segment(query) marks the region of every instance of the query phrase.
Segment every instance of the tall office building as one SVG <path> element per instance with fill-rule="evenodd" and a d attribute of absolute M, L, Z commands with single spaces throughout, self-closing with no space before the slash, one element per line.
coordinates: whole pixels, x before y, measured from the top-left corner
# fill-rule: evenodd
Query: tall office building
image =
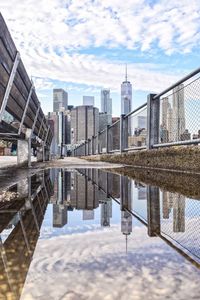
<path fill-rule="evenodd" d="M 86 140 L 98 134 L 99 128 L 99 112 L 98 108 L 90 106 L 78 106 L 71 110 L 71 143 L 73 144 L 77 144 Z"/>
<path fill-rule="evenodd" d="M 107 125 L 111 125 L 112 123 L 112 116 L 106 113 L 100 112 L 99 115 L 99 131 L 103 131 L 107 126 Z"/>
<path fill-rule="evenodd" d="M 95 101 L 93 96 L 83 96 L 83 105 L 92 106 L 94 106 L 94 103 Z"/>
<path fill-rule="evenodd" d="M 173 109 L 171 107 L 168 109 L 167 116 L 167 123 L 168 137 L 168 141 L 170 142 L 174 140 L 173 137 Z"/>
<path fill-rule="evenodd" d="M 185 112 L 184 89 L 184 85 L 182 84 L 180 84 L 173 89 L 173 129 L 175 142 L 181 140 L 181 136 L 185 131 L 186 127 L 185 120 Z"/>
<path fill-rule="evenodd" d="M 163 128 L 168 129 L 167 126 L 167 124 L 168 112 L 171 106 L 169 102 L 169 101 L 168 97 L 164 97 L 166 98 L 162 98 L 162 124 Z"/>
<path fill-rule="evenodd" d="M 62 89 L 53 89 L 53 112 L 58 112 L 62 109 L 67 110 L 68 108 L 68 93 Z"/>
<path fill-rule="evenodd" d="M 102 89 L 101 92 L 101 112 L 106 113 L 109 115 L 112 115 L 112 99 L 110 97 L 110 89 Z"/>
<path fill-rule="evenodd" d="M 129 80 L 128 82 L 127 75 L 127 67 L 126 65 L 125 79 L 126 80 L 122 82 L 121 87 L 121 114 L 127 114 L 131 111 L 132 107 L 132 85 Z"/>

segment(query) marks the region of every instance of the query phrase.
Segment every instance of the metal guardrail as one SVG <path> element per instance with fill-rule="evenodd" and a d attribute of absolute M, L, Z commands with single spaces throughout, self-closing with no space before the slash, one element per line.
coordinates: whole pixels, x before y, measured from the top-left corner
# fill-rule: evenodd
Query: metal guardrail
<path fill-rule="evenodd" d="M 147 112 L 147 103 L 144 104 L 127 115 L 122 115 L 121 118 L 112 124 L 107 126 L 105 129 L 98 133 L 98 135 L 92 137 L 86 141 L 83 142 L 74 149 L 73 154 L 75 156 L 83 156 L 101 154 L 116 153 L 137 150 L 141 148 L 143 149 L 146 148 L 146 134 Z M 138 125 L 142 126 L 141 123 L 145 125 L 139 129 Z"/>
<path fill-rule="evenodd" d="M 29 78 L 22 61 L 3 18 L 0 13 L 0 138 L 5 140 L 8 139 L 24 139 L 26 128 L 31 129 L 31 135 L 37 137 L 37 142 L 42 142 L 49 147 L 53 138 L 53 134 L 48 124 L 44 114 L 40 106 L 40 103 L 37 97 L 33 83 Z"/>
<path fill-rule="evenodd" d="M 121 115 L 120 120 L 107 127 L 107 128 L 91 139 L 92 145 L 95 144 L 90 154 L 96 154 L 125 152 L 137 150 L 174 146 L 200 144 L 200 68 L 198 68 L 160 93 L 158 94 L 149 94 L 147 98 L 147 102 L 126 115 Z M 89 155 L 84 152 L 85 143 L 83 143 L 74 149 L 74 156 Z"/>

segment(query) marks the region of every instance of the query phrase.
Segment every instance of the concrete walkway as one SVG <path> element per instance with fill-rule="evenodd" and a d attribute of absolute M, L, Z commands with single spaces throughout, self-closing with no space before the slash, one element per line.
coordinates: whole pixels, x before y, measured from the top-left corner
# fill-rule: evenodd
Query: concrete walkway
<path fill-rule="evenodd" d="M 16 167 L 17 165 L 17 156 L 0 156 L 0 169 L 3 169 L 11 167 Z M 36 158 L 32 156 L 31 158 L 31 162 L 36 162 Z"/>
<path fill-rule="evenodd" d="M 122 164 L 115 164 L 107 162 L 97 161 L 89 161 L 75 157 L 66 157 L 63 159 L 53 160 L 44 164 L 48 166 L 49 167 L 56 167 L 60 168 L 64 167 L 69 168 L 113 168 L 125 166 Z"/>
<path fill-rule="evenodd" d="M 0 156 L 0 168 L 4 168 L 14 166 L 18 165 L 17 164 L 17 156 Z"/>
<path fill-rule="evenodd" d="M 69 168 L 108 168 L 121 167 L 124 165 L 122 164 L 115 164 L 107 162 L 97 161 L 89 161 L 75 157 L 65 157 L 64 159 L 60 159 L 49 161 L 42 163 L 37 163 L 35 158 L 33 156 L 32 163 L 33 161 L 32 167 L 35 168 L 39 168 L 52 167 L 56 168 L 56 167 L 60 168 L 64 167 Z M 17 157 L 15 156 L 0 156 L 0 169 L 4 169 L 12 167 L 17 167 Z"/>

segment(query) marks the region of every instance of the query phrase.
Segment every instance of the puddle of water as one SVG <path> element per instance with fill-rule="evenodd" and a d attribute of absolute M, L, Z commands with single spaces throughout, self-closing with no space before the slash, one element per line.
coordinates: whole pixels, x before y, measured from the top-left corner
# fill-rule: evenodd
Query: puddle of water
<path fill-rule="evenodd" d="M 66 299 L 193 299 L 198 299 L 200 292 L 199 280 L 200 278 L 200 200 L 186 197 L 179 193 L 171 192 L 124 176 L 106 172 L 99 169 L 78 169 L 69 171 L 62 169 L 48 169 L 22 180 L 9 188 L 6 193 L 0 195 L 0 244 L 0 299 L 48 299 Z"/>

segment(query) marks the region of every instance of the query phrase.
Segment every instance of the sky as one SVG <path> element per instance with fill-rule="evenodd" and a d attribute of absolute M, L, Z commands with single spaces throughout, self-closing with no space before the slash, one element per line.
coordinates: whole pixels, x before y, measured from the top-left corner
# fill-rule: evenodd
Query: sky
<path fill-rule="evenodd" d="M 133 86 L 133 94 L 132 107 L 134 108 L 146 102 L 147 96 L 150 92 L 158 93 L 199 66 L 200 26 L 200 0 L 194 0 L 102 0 L 41 0 L 36 4 L 36 0 L 0 0 L 0 9 L 22 58 L 28 73 L 33 78 L 39 100 L 45 113 L 53 109 L 52 88 L 63 88 L 68 92 L 69 104 L 74 106 L 82 104 L 82 96 L 95 96 L 95 105 L 100 108 L 100 88 L 110 88 L 113 101 L 113 115 L 118 116 L 120 112 L 120 87 L 125 75 L 125 64 L 128 64 L 128 78 Z"/>

